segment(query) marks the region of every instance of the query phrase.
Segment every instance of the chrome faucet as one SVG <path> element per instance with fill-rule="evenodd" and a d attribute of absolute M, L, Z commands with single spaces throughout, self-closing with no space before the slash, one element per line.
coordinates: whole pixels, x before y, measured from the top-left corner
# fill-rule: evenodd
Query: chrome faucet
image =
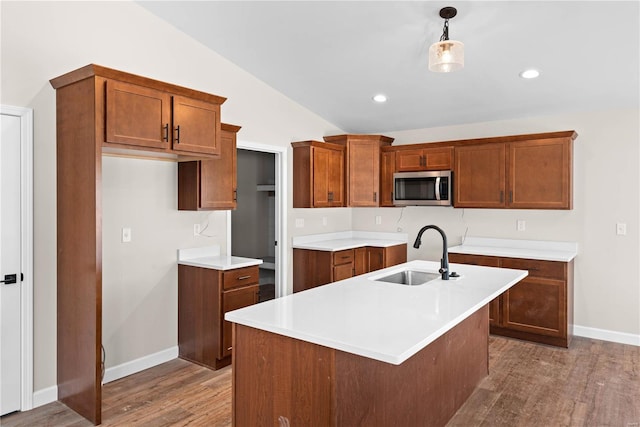
<path fill-rule="evenodd" d="M 442 280 L 449 280 L 450 275 L 449 270 L 448 252 L 447 245 L 447 238 L 445 233 L 442 229 L 435 225 L 428 225 L 421 228 L 414 243 L 413 247 L 417 249 L 420 247 L 422 234 L 428 229 L 433 229 L 439 232 L 443 240 L 443 251 L 441 261 L 441 267 L 439 270 Z M 452 277 L 457 277 L 457 273 L 452 273 Z"/>

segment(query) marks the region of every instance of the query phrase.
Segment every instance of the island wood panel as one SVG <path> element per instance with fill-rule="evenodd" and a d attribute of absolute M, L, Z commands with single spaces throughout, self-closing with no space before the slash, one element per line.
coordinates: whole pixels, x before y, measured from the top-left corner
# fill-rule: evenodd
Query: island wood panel
<path fill-rule="evenodd" d="M 400 264 L 407 262 L 407 244 L 401 244 L 384 248 L 384 268 Z"/>
<path fill-rule="evenodd" d="M 311 425 L 334 426 L 384 426 L 397 425 L 444 426 L 471 394 L 479 382 L 488 375 L 488 311 L 486 305 L 400 365 L 390 364 L 234 323 L 233 384 L 233 426 Z"/>
<path fill-rule="evenodd" d="M 101 187 L 102 172 L 101 165 L 101 150 L 104 128 L 94 117 L 104 115 L 104 108 L 97 94 L 103 87 L 101 80 L 90 78 L 68 85 L 56 91 L 57 144 L 56 149 L 57 173 L 57 385 L 58 399 L 66 405 L 96 425 L 101 423 L 101 391 L 102 297 L 102 227 L 100 214 L 102 200 Z"/>
<path fill-rule="evenodd" d="M 293 248 L 293 275 L 294 279 L 293 288 L 293 292 L 296 292 L 332 282 L 333 269 L 332 264 L 333 255 L 332 252 Z"/>

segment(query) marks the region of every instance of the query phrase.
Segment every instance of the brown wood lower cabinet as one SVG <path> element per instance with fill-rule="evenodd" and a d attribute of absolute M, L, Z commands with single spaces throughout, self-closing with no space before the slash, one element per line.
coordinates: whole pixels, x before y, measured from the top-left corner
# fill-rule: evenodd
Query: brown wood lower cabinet
<path fill-rule="evenodd" d="M 449 253 L 449 262 L 526 270 L 530 271 L 529 275 L 490 303 L 490 333 L 563 347 L 568 347 L 573 334 L 573 261 L 567 262 L 551 261 L 461 254 Z"/>
<path fill-rule="evenodd" d="M 407 258 L 407 244 L 402 244 L 388 247 L 363 247 L 332 252 L 327 251 L 293 248 L 293 293 L 341 280 L 372 271 L 406 262 Z"/>
<path fill-rule="evenodd" d="M 179 356 L 184 359 L 214 369 L 218 369 L 231 363 L 232 345 L 232 336 L 231 323 L 223 319 L 226 312 L 252 305 L 258 302 L 259 274 L 258 266 L 254 266 L 229 270 L 220 270 L 182 265 L 178 265 L 178 334 Z"/>

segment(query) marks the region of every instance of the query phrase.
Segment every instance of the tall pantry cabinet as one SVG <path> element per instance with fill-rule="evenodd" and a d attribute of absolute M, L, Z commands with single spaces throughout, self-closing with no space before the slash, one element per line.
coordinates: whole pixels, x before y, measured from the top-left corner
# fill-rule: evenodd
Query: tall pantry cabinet
<path fill-rule="evenodd" d="M 101 423 L 102 276 L 102 151 L 134 153 L 138 156 L 167 158 L 178 160 L 216 158 L 220 150 L 220 107 L 225 98 L 91 64 L 53 79 L 49 82 L 56 91 L 57 147 L 57 368 L 58 399 L 96 425 Z"/>

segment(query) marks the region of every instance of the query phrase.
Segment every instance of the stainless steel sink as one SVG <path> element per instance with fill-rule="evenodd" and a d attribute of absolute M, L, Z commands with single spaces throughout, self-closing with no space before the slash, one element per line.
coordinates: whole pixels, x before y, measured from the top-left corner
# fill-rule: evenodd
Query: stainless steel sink
<path fill-rule="evenodd" d="M 438 273 L 416 270 L 404 270 L 389 275 L 373 279 L 376 281 L 381 281 L 411 286 L 421 285 L 436 279 L 442 276 Z"/>

